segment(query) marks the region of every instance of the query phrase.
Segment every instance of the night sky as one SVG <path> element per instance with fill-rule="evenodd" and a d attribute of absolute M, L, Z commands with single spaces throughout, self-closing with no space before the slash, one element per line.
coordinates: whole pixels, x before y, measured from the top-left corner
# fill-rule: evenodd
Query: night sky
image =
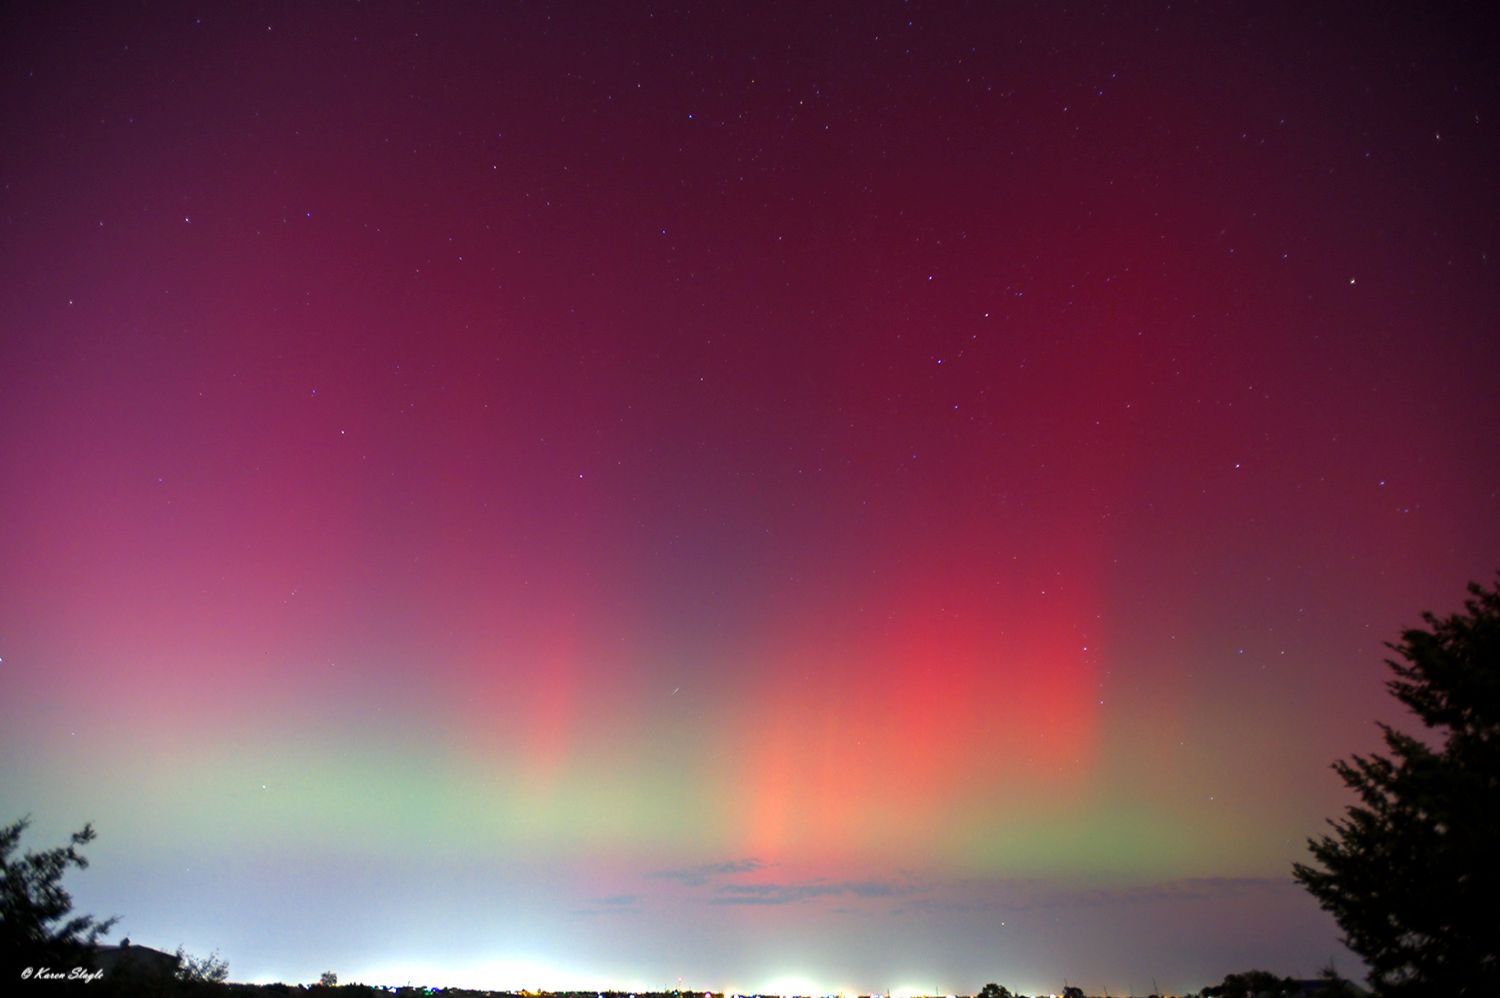
<path fill-rule="evenodd" d="M 1242 4 L 747 4 L 734 8 L 637 4 L 15 4 L 0 28 L 0 822 L 32 813 L 36 846 L 94 821 L 93 867 L 68 879 L 81 910 L 125 916 L 113 938 L 227 957 L 233 979 L 485 985 L 971 993 L 990 980 L 1025 989 L 1186 990 L 1253 966 L 1308 977 L 1326 964 L 1363 972 L 1289 868 L 1349 798 L 1328 763 L 1379 744 L 1374 719 L 1400 717 L 1384 690 L 1383 644 L 1500 567 L 1500 132 L 1500 41 L 1473 7 Z"/>

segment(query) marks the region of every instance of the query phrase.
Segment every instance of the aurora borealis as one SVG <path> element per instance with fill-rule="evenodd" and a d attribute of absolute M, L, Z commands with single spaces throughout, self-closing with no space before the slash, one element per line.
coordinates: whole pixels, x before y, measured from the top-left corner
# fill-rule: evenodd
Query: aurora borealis
<path fill-rule="evenodd" d="M 235 979 L 549 987 L 970 993 L 990 979 L 1023 989 L 1187 990 L 1253 966 L 1301 976 L 1359 966 L 1289 870 L 1347 798 L 1328 762 L 1376 746 L 1386 641 L 1500 566 L 1497 40 L 1478 6 L 1335 4 L 429 4 L 14 4 L 1 16 L 0 247 L 0 823 L 30 812 L 40 843 L 93 820 L 92 868 L 69 878 L 76 902 L 144 945 L 223 953 Z"/>

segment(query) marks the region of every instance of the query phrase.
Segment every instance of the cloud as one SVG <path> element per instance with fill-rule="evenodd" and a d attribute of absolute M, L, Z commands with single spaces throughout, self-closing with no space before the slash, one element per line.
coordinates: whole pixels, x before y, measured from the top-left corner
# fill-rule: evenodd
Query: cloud
<path fill-rule="evenodd" d="M 1275 892 L 1295 888 L 1295 882 L 1289 877 L 1208 877 L 1204 878 L 1186 878 L 1119 888 L 1103 888 L 1062 894 L 1054 903 L 1071 906 L 1099 906 L 1103 905 L 1214 900 L 1257 893 Z"/>
<path fill-rule="evenodd" d="M 1297 889 L 1294 881 L 1285 877 L 1219 877 L 1185 878 L 1132 885 L 1096 886 L 1038 878 L 991 880 L 925 881 L 910 874 L 842 880 L 815 879 L 748 883 L 735 878 L 775 867 L 752 857 L 647 872 L 646 878 L 673 881 L 698 890 L 703 901 L 714 906 L 777 906 L 801 904 L 824 898 L 841 899 L 840 910 L 848 912 L 864 906 L 853 903 L 885 900 L 890 914 L 952 912 L 1003 917 L 1006 912 L 1122 907 L 1150 904 L 1181 904 Z M 624 895 L 594 902 L 605 910 L 637 910 L 640 896 Z"/>
<path fill-rule="evenodd" d="M 680 868 L 649 872 L 644 875 L 649 878 L 674 880 L 689 886 L 703 886 L 716 878 L 754 872 L 765 868 L 766 864 L 757 859 L 747 858 Z"/>
<path fill-rule="evenodd" d="M 911 888 L 884 881 L 831 881 L 814 880 L 805 882 L 744 884 L 721 884 L 716 889 L 716 896 L 709 899 L 709 903 L 719 905 L 779 905 L 796 903 L 823 897 L 849 896 L 863 898 L 891 898 L 910 892 Z"/>
<path fill-rule="evenodd" d="M 822 898 L 874 899 L 904 897 L 919 892 L 905 875 L 893 879 L 835 880 L 820 878 L 796 881 L 747 883 L 731 879 L 741 875 L 754 873 L 776 866 L 754 858 L 745 858 L 656 871 L 643 874 L 648 878 L 673 880 L 689 887 L 707 889 L 700 895 L 712 905 L 787 905 Z"/>
<path fill-rule="evenodd" d="M 1039 879 L 1024 879 L 997 881 L 966 881 L 937 886 L 934 895 L 907 899 L 893 909 L 892 914 L 912 912 L 1013 912 L 1049 909 L 1103 908 L 1158 903 L 1177 903 L 1218 900 L 1255 894 L 1274 893 L 1298 889 L 1290 877 L 1206 877 L 1186 878 L 1127 886 L 1087 888 Z"/>
<path fill-rule="evenodd" d="M 1003 905 L 1000 901 L 983 899 L 971 900 L 950 899 L 934 897 L 917 897 L 906 900 L 889 910 L 888 914 L 897 915 L 915 912 L 922 913 L 950 912 L 976 914 L 1003 909 L 1012 910 L 1028 906 L 1015 904 Z"/>
<path fill-rule="evenodd" d="M 630 894 L 620 894 L 597 899 L 596 904 L 606 907 L 614 907 L 633 906 L 639 903 L 641 899 L 640 895 Z"/>
<path fill-rule="evenodd" d="M 640 912 L 639 904 L 642 899 L 640 895 L 632 894 L 619 894 L 593 899 L 590 903 L 591 907 L 577 909 L 576 914 L 588 916 L 620 914 L 635 914 Z"/>

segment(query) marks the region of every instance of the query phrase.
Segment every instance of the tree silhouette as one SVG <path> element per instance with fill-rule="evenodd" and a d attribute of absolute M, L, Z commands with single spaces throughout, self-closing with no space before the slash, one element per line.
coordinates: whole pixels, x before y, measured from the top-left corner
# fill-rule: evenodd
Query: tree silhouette
<path fill-rule="evenodd" d="M 1318 979 L 1321 983 L 1323 989 L 1317 992 L 1319 998 L 1359 998 L 1364 992 L 1342 977 L 1331 963 L 1319 973 Z"/>
<path fill-rule="evenodd" d="M 71 836 L 69 845 L 15 857 L 22 835 L 31 822 L 28 815 L 0 829 L 0 971 L 8 972 L 27 966 L 71 967 L 85 965 L 98 939 L 116 923 L 116 917 L 100 922 L 87 915 L 71 915 L 72 897 L 62 886 L 61 879 L 70 867 L 86 868 L 89 863 L 79 850 L 96 836 L 91 824 Z"/>
<path fill-rule="evenodd" d="M 1500 995 L 1500 870 L 1493 838 L 1500 823 L 1500 592 L 1471 584 L 1465 612 L 1442 619 L 1424 613 L 1425 628 L 1404 631 L 1400 644 L 1387 645 L 1404 661 L 1387 660 L 1395 676 L 1386 686 L 1428 729 L 1420 738 L 1380 724 L 1389 755 L 1354 756 L 1333 766 L 1359 799 L 1341 820 L 1330 821 L 1334 832 L 1308 842 L 1317 865 L 1295 864 L 1294 875 L 1343 928 L 1346 944 L 1369 963 L 1371 984 L 1381 995 Z"/>
<path fill-rule="evenodd" d="M 975 998 L 1012 998 L 1012 994 L 1008 988 L 994 983 L 986 983 Z"/>
<path fill-rule="evenodd" d="M 1280 998 L 1298 993 L 1296 985 L 1289 978 L 1281 978 L 1265 970 L 1251 970 L 1227 975 L 1220 984 L 1205 988 L 1202 993 L 1205 998 Z"/>
<path fill-rule="evenodd" d="M 211 955 L 204 957 L 196 957 L 186 952 L 180 945 L 175 954 L 178 960 L 177 979 L 193 983 L 221 984 L 228 980 L 228 965 L 216 949 Z"/>

